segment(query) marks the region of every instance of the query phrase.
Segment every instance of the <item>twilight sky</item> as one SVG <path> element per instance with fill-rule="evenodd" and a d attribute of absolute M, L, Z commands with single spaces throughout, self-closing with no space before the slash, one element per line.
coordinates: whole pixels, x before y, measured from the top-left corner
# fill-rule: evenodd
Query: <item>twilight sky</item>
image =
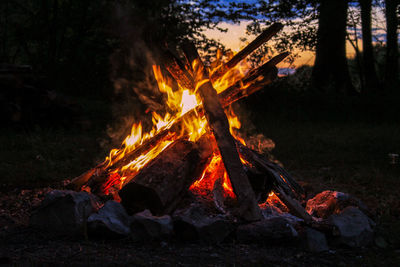
<path fill-rule="evenodd" d="M 222 43 L 228 48 L 232 49 L 233 51 L 237 52 L 246 44 L 240 41 L 240 37 L 245 37 L 249 39 L 249 41 L 253 40 L 255 36 L 250 37 L 246 35 L 246 26 L 249 22 L 243 21 L 239 24 L 233 24 L 225 22 L 220 23 L 220 26 L 224 28 L 228 28 L 228 33 L 222 33 L 216 30 L 207 30 L 205 33 L 210 37 L 220 41 Z M 372 35 L 380 41 L 384 41 L 385 37 L 384 32 L 385 25 L 385 21 L 384 16 L 382 11 L 374 7 L 373 14 L 373 18 L 372 25 L 376 30 Z M 300 56 L 294 63 L 293 67 L 297 67 L 305 64 L 308 65 L 313 65 L 315 57 L 313 52 L 307 51 L 309 52 L 299 52 Z M 348 41 L 346 45 L 347 55 L 349 58 L 354 57 L 355 51 Z M 286 63 L 281 63 L 278 67 L 288 67 Z M 359 39 L 361 38 L 361 29 L 357 29 Z M 349 33 L 353 33 L 353 29 L 349 29 Z M 359 40 L 359 45 L 361 46 L 361 40 Z M 299 51 L 288 51 L 291 52 L 297 52 Z M 288 30 L 284 28 L 283 31 Z"/>

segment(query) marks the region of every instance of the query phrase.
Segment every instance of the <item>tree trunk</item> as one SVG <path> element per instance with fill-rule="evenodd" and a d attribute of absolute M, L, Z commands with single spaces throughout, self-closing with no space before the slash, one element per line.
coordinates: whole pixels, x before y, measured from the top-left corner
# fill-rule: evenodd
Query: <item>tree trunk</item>
<path fill-rule="evenodd" d="M 399 4 L 399 0 L 385 0 L 386 19 L 387 33 L 387 42 L 386 57 L 385 78 L 385 82 L 386 86 L 394 86 L 395 82 L 398 81 L 398 73 L 399 69 L 398 64 L 398 36 L 397 32 L 398 22 L 396 11 Z"/>
<path fill-rule="evenodd" d="M 363 53 L 363 67 L 365 82 L 365 88 L 368 93 L 373 92 L 378 90 L 379 84 L 377 75 L 375 67 L 375 62 L 374 58 L 372 41 L 371 24 L 371 16 L 372 0 L 359 0 L 360 5 L 361 9 L 362 31 Z"/>
<path fill-rule="evenodd" d="M 333 1 L 321 0 L 318 8 L 319 14 L 319 22 L 317 36 L 316 56 L 313 71 L 313 80 L 314 84 L 318 89 L 323 90 L 330 89 L 331 85 L 338 92 L 350 94 L 355 94 L 355 89 L 351 82 L 350 76 L 347 63 L 345 44 L 346 30 L 348 0 L 337 0 Z"/>

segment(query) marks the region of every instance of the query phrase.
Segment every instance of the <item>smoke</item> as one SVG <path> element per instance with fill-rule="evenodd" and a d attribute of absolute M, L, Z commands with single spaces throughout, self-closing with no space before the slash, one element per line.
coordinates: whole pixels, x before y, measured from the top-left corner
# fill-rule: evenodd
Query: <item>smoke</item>
<path fill-rule="evenodd" d="M 113 145 L 120 144 L 126 136 L 130 133 L 133 123 L 142 122 L 144 130 L 150 130 L 152 125 L 151 118 L 151 112 L 156 112 L 162 114 L 165 112 L 163 102 L 165 97 L 158 89 L 157 83 L 153 75 L 152 65 L 157 64 L 157 50 L 153 46 L 151 49 L 145 37 L 147 29 L 146 21 L 137 21 L 142 19 L 136 15 L 137 11 L 122 3 L 118 3 L 115 7 L 114 18 L 112 27 L 117 41 L 115 50 L 110 58 L 111 68 L 110 78 L 114 86 L 114 95 L 112 101 L 112 110 L 113 120 L 108 127 L 107 132 L 112 140 Z"/>

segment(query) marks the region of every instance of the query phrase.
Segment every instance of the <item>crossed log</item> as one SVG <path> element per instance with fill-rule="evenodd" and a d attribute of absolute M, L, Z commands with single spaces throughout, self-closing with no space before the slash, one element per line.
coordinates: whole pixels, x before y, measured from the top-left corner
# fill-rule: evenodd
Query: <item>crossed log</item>
<path fill-rule="evenodd" d="M 201 60 L 194 45 L 186 42 L 182 47 L 187 60 L 191 63 L 197 61 L 190 73 L 184 68 L 182 63 L 167 50 L 164 55 L 165 67 L 179 84 L 196 92 L 202 100 L 203 104 L 186 113 L 174 122 L 171 126 L 160 131 L 154 136 L 130 152 L 119 150 L 126 154 L 122 157 L 116 156 L 116 160 L 111 164 L 104 162 L 73 180 L 70 184 L 70 188 L 78 190 L 84 185 L 89 185 L 94 188 L 107 180 L 108 174 L 118 169 L 131 161 L 141 154 L 150 150 L 156 143 L 169 138 L 175 133 L 180 132 L 184 120 L 197 113 L 204 114 L 214 136 L 234 191 L 237 196 L 238 215 L 248 221 L 259 220 L 261 216 L 254 193 L 252 189 L 239 157 L 237 145 L 229 130 L 229 124 L 223 109 L 238 100 L 260 90 L 276 78 L 277 72 L 275 65 L 283 60 L 289 53 L 283 53 L 273 58 L 265 64 L 251 71 L 240 81 L 218 94 L 211 83 L 224 75 L 228 70 L 270 38 L 282 28 L 282 24 L 274 24 L 228 62 L 210 75 Z M 277 195 L 284 199 L 284 203 L 300 217 L 309 219 L 303 212 L 301 206 L 292 203 L 294 193 L 299 191 L 297 183 L 290 179 L 279 179 L 277 175 L 272 175 Z M 276 174 L 276 166 L 273 168 L 265 162 L 261 164 L 254 152 L 247 149 L 248 160 L 254 164 L 261 166 L 265 173 Z M 137 188 L 136 184 L 143 179 L 136 181 L 129 182 L 125 187 Z M 167 197 L 164 201 L 159 201 L 163 205 L 174 200 Z M 125 189 L 121 190 L 122 195 L 128 195 Z M 163 207 L 162 212 L 171 207 Z"/>

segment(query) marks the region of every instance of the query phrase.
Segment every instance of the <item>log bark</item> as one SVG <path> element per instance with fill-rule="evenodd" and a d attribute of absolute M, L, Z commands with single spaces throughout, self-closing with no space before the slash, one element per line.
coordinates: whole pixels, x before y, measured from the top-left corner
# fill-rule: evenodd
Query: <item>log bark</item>
<path fill-rule="evenodd" d="M 187 58 L 188 62 L 192 62 L 197 61 L 192 72 L 195 74 L 196 91 L 202 100 L 206 118 L 209 126 L 214 135 L 218 147 L 224 164 L 233 188 L 238 200 L 239 212 L 239 216 L 248 221 L 260 220 L 261 213 L 256 201 L 255 196 L 244 170 L 235 144 L 235 140 L 230 133 L 229 128 L 229 123 L 225 113 L 218 99 L 217 93 L 211 84 L 207 70 L 202 63 L 195 47 L 192 43 L 185 43 L 182 48 Z"/>
<path fill-rule="evenodd" d="M 191 142 L 180 139 L 172 144 L 147 165 L 127 184 L 118 192 L 121 199 L 121 204 L 125 207 L 130 215 L 148 208 L 154 215 L 160 215 L 174 211 L 174 207 L 188 190 L 191 184 L 196 180 L 203 170 L 204 166 L 208 159 L 212 154 L 212 149 L 205 149 L 200 146 L 208 145 L 204 140 L 195 144 Z"/>

